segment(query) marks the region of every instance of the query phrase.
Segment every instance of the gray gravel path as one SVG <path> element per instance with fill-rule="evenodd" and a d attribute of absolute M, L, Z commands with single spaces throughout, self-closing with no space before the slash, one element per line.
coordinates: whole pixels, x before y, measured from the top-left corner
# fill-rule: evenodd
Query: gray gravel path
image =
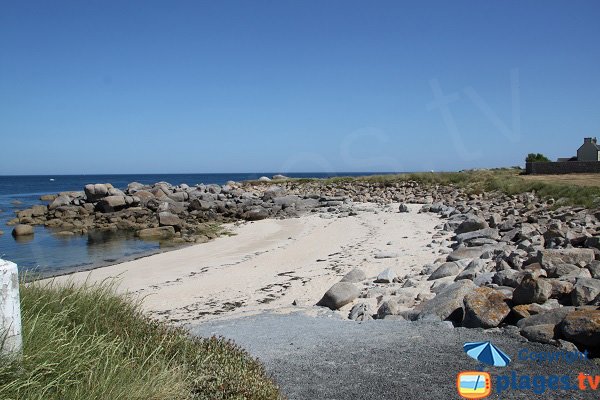
<path fill-rule="evenodd" d="M 373 399 L 458 399 L 455 383 L 458 371 L 478 369 L 478 363 L 462 352 L 463 342 L 489 340 L 508 354 L 513 360 L 507 368 L 487 368 L 492 375 L 493 399 L 600 399 L 600 391 L 548 391 L 537 396 L 530 390 L 506 390 L 500 396 L 496 391 L 498 375 L 515 373 L 519 375 L 570 375 L 573 384 L 577 383 L 576 377 L 579 372 L 600 375 L 600 367 L 592 362 L 564 363 L 541 363 L 517 360 L 519 351 L 525 349 L 530 352 L 557 351 L 555 347 L 527 342 L 519 336 L 477 329 L 451 328 L 445 323 L 393 321 L 383 320 L 358 323 L 329 316 L 312 317 L 301 313 L 287 314 L 267 314 L 231 320 L 208 322 L 191 326 L 191 333 L 203 336 L 217 335 L 232 339 L 262 361 L 289 399 L 342 399 L 346 400 Z"/>

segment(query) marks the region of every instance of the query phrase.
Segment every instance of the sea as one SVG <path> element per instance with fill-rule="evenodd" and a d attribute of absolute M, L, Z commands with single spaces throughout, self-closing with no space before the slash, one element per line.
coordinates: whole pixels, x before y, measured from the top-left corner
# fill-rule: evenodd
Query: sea
<path fill-rule="evenodd" d="M 140 240 L 130 233 L 124 232 L 106 232 L 90 231 L 87 235 L 58 236 L 44 226 L 35 226 L 34 237 L 24 238 L 15 238 L 11 235 L 12 227 L 7 225 L 8 221 L 15 217 L 16 212 L 38 204 L 47 204 L 40 200 L 40 195 L 71 191 L 82 191 L 86 184 L 95 183 L 111 183 L 114 187 L 125 189 L 130 182 L 149 184 L 164 181 L 176 185 L 185 183 L 191 186 L 198 184 L 224 184 L 228 181 L 240 181 L 257 179 L 262 176 L 271 176 L 275 173 L 215 173 L 213 174 L 140 174 L 98 175 L 70 175 L 0 176 L 0 231 L 4 232 L 0 237 L 0 258 L 14 262 L 18 265 L 20 274 L 35 277 L 46 277 L 108 265 L 172 249 L 169 245 L 156 241 Z M 294 178 L 324 178 L 338 176 L 360 176 L 376 174 L 367 172 L 340 173 L 289 173 L 284 175 Z"/>

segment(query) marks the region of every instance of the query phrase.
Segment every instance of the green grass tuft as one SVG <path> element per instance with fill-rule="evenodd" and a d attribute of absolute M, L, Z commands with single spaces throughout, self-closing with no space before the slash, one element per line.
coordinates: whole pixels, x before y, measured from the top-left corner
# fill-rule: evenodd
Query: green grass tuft
<path fill-rule="evenodd" d="M 21 360 L 0 359 L 0 399 L 62 399 L 145 399 L 279 399 L 278 390 L 259 363 L 231 342 L 217 338 L 203 339 L 189 337 L 185 330 L 152 320 L 142 314 L 139 304 L 127 296 L 116 295 L 111 284 L 78 287 L 71 285 L 42 284 L 38 282 L 20 286 L 24 348 Z"/>

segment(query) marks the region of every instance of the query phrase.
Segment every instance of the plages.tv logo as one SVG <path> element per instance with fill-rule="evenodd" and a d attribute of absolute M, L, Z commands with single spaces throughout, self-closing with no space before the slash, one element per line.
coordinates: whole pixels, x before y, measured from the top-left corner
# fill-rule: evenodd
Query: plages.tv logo
<path fill-rule="evenodd" d="M 481 399 L 487 397 L 491 394 L 491 377 L 489 373 L 477 371 L 463 371 L 458 374 L 456 382 L 458 393 L 461 397 L 468 399 Z M 508 365 L 511 360 L 509 356 L 488 341 L 486 342 L 469 342 L 464 344 L 463 348 L 467 355 L 483 364 L 499 367 L 504 367 Z"/>

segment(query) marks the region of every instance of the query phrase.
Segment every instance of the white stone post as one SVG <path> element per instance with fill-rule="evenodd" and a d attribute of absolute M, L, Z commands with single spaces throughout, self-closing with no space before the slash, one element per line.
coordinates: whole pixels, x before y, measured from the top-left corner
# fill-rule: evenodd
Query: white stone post
<path fill-rule="evenodd" d="M 3 354 L 14 355 L 20 354 L 22 348 L 21 317 L 18 274 L 17 265 L 14 263 L 0 259 L 0 337 L 1 351 Z"/>

